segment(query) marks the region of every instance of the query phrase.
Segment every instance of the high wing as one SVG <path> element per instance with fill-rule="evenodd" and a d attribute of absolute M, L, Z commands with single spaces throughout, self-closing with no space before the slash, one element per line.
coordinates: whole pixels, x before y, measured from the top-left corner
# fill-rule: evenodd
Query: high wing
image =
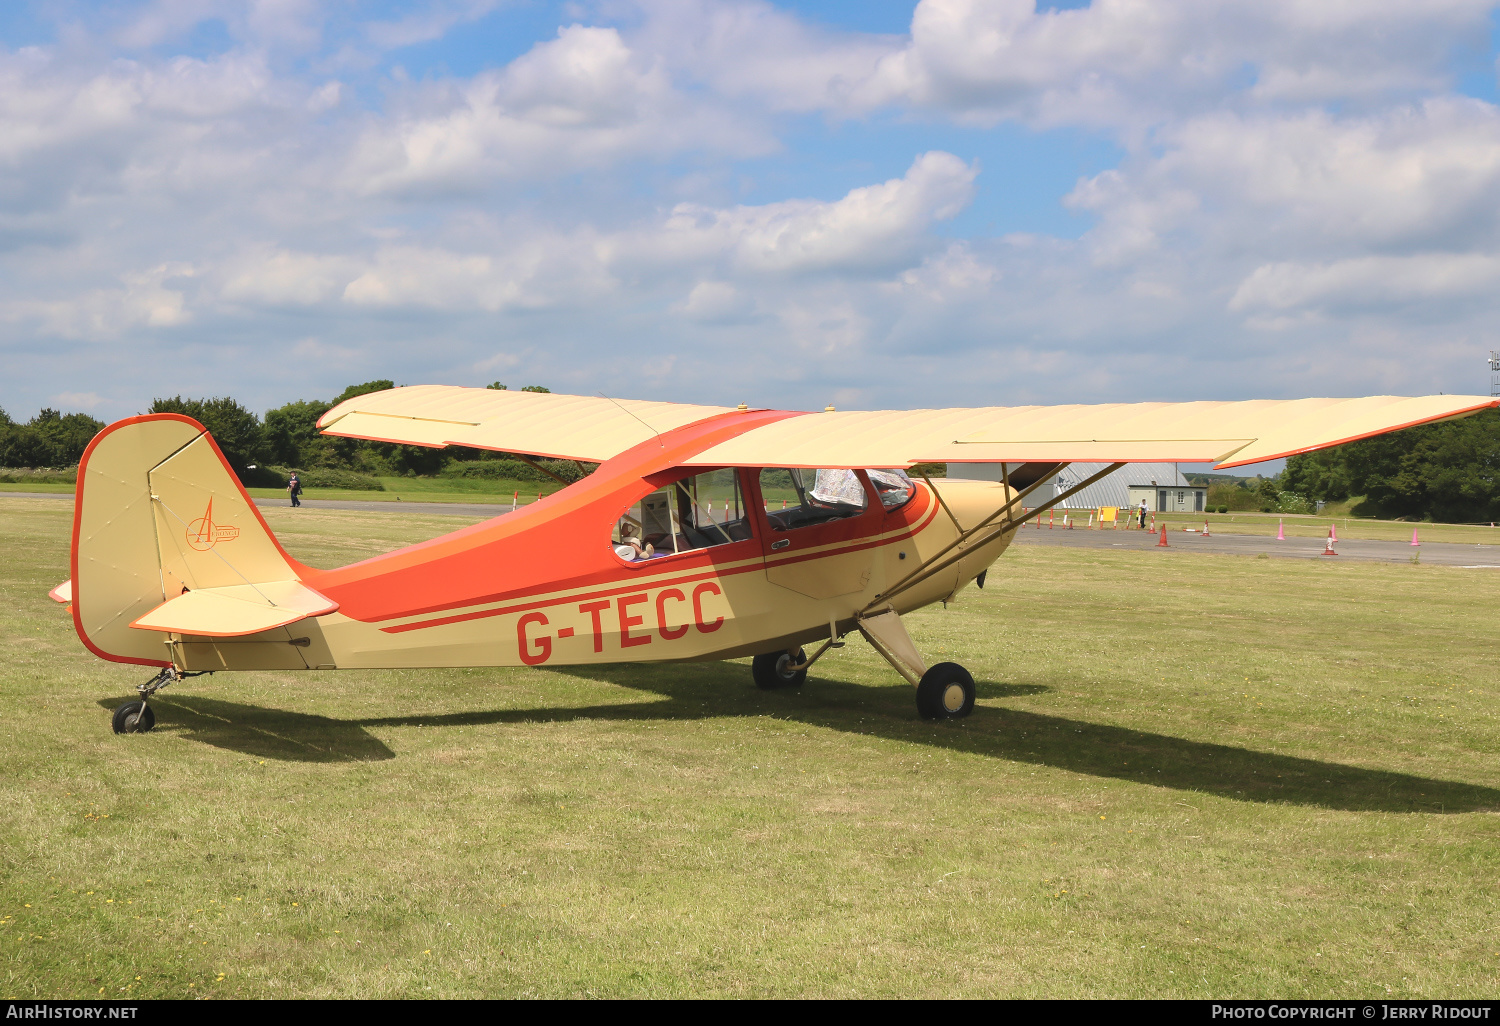
<path fill-rule="evenodd" d="M 920 462 L 1213 462 L 1225 469 L 1298 454 L 1420 424 L 1462 417 L 1500 403 L 1488 397 L 1439 395 L 1415 398 L 1396 397 L 1011 407 L 912 411 L 825 413 L 768 424 L 706 450 L 690 462 L 706 466 L 857 467 L 903 467 Z"/>
<path fill-rule="evenodd" d="M 905 467 L 921 462 L 1213 462 L 1225 469 L 1306 452 L 1417 425 L 1467 416 L 1500 403 L 1489 397 L 1440 395 L 1412 398 L 1399 397 L 1006 407 L 903 411 L 829 412 L 794 417 L 753 428 L 692 458 L 690 466 Z M 330 410 L 318 423 L 326 434 L 437 447 L 456 445 L 601 462 L 659 433 L 732 411 L 728 408 L 444 386 L 411 386 L 355 397 Z"/>
<path fill-rule="evenodd" d="M 317 423 L 324 434 L 432 447 L 463 446 L 600 463 L 661 433 L 720 414 L 731 412 L 730 408 L 452 386 L 424 385 L 403 387 L 354 397 L 330 409 Z"/>

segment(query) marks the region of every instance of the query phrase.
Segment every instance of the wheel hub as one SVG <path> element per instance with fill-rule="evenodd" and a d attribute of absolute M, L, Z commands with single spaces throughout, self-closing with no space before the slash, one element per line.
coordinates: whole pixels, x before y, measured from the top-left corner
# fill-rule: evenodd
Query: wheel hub
<path fill-rule="evenodd" d="M 964 689 L 958 683 L 948 685 L 943 694 L 943 706 L 949 712 L 956 712 L 964 705 L 965 697 Z"/>

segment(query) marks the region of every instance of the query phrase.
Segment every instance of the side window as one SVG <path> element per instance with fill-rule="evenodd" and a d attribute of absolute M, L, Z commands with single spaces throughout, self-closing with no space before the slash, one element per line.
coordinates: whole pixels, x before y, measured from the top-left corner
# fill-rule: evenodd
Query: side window
<path fill-rule="evenodd" d="M 616 521 L 610 542 L 617 556 L 626 561 L 645 560 L 749 539 L 751 534 L 740 490 L 738 472 L 733 469 L 724 469 L 684 477 L 645 496 Z"/>
<path fill-rule="evenodd" d="M 782 531 L 860 515 L 866 509 L 867 495 L 862 482 L 854 471 L 841 469 L 778 469 L 768 468 L 761 471 L 759 482 L 768 520 L 773 530 Z"/>
<path fill-rule="evenodd" d="M 875 487 L 884 508 L 888 511 L 898 509 L 910 501 L 915 494 L 915 485 L 905 470 L 894 469 L 871 469 L 866 472 L 872 485 Z"/>

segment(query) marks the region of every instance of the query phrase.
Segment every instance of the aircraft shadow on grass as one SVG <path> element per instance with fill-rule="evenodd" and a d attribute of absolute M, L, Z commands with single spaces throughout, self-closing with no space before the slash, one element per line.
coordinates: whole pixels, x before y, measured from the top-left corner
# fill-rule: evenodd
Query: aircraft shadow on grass
<path fill-rule="evenodd" d="M 734 664 L 621 664 L 559 668 L 550 672 L 660 695 L 651 701 L 574 707 L 534 707 L 345 720 L 185 695 L 154 698 L 158 730 L 178 732 L 188 739 L 262 758 L 315 762 L 383 761 L 396 755 L 369 730 L 392 727 L 449 727 L 593 720 L 614 721 L 690 720 L 736 716 L 771 716 L 819 727 L 1096 776 L 1245 801 L 1312 806 L 1337 810 L 1448 814 L 1500 810 L 1500 789 L 1259 751 L 1038 713 L 980 704 L 964 722 L 936 724 L 917 720 L 909 686 L 874 687 L 811 677 L 802 689 L 767 693 L 753 688 L 747 667 Z M 1048 685 L 980 682 L 976 686 L 981 701 L 1047 692 Z M 98 703 L 112 709 L 119 700 Z"/>

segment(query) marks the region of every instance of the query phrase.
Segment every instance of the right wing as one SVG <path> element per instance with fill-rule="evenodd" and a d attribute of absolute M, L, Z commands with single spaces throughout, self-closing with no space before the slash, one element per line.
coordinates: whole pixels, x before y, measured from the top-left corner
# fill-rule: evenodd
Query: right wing
<path fill-rule="evenodd" d="M 761 425 L 713 446 L 686 462 L 692 466 L 861 467 L 905 467 L 924 462 L 994 463 L 1059 462 L 1213 462 L 1224 469 L 1302 453 L 1426 423 L 1466 416 L 1500 404 L 1489 397 L 1441 395 L 1412 398 L 1399 397 L 1008 407 L 900 411 L 826 412 Z"/>

